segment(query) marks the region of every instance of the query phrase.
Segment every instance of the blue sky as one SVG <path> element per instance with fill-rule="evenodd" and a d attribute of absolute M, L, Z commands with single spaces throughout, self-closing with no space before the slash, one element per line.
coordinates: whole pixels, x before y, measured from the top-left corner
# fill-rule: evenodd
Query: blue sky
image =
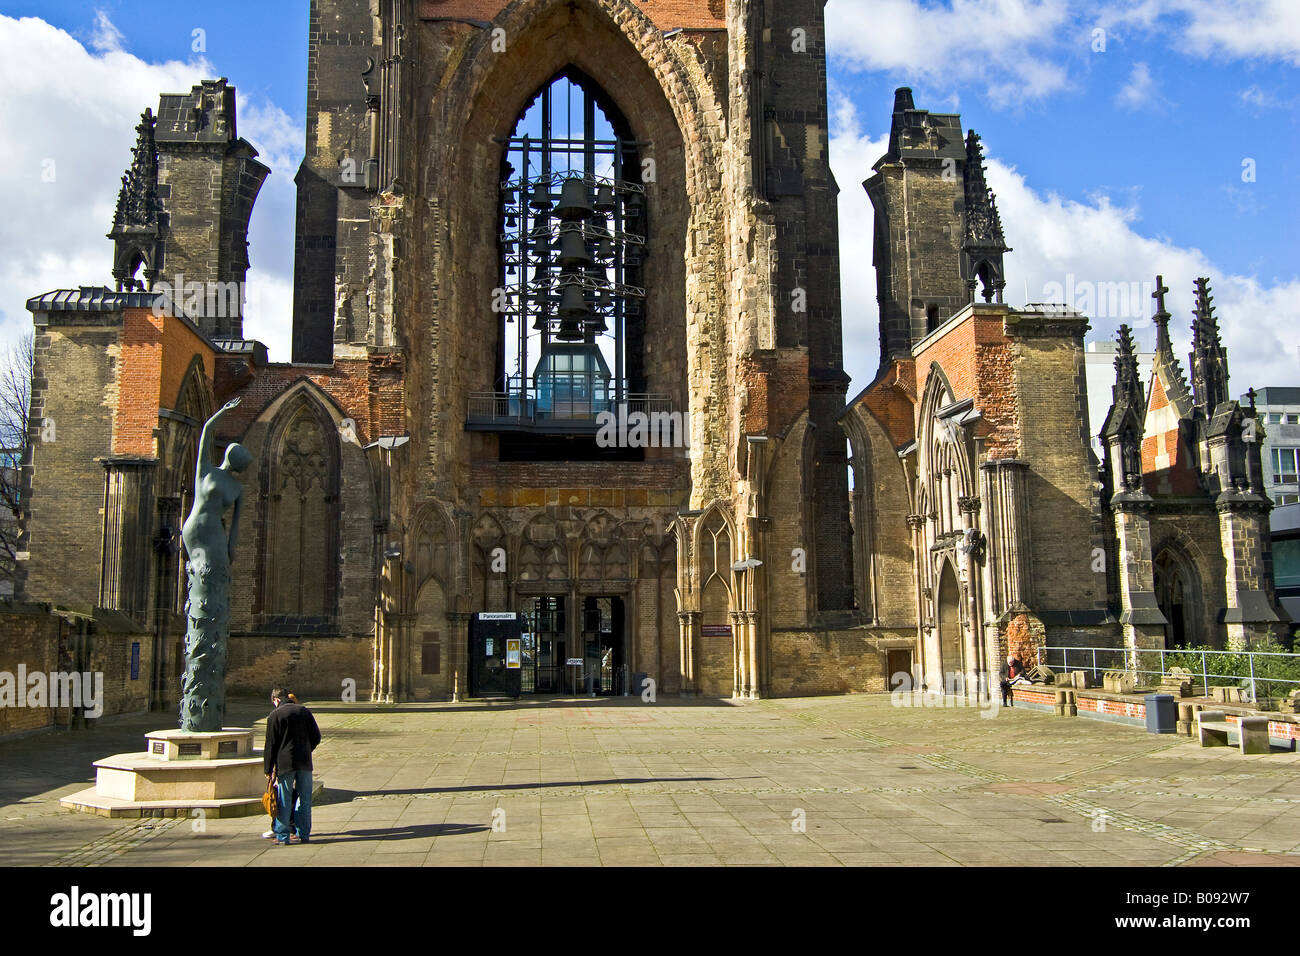
<path fill-rule="evenodd" d="M 1234 387 L 1300 384 L 1300 232 L 1295 225 L 1300 183 L 1300 0 L 1134 0 L 1118 3 L 1071 0 L 829 0 L 832 163 L 840 184 L 846 359 L 856 392 L 874 373 L 877 347 L 868 203 L 860 185 L 883 150 L 894 86 L 911 85 L 918 107 L 957 113 L 983 137 L 1009 243 L 1007 298 L 1013 304 L 1057 299 L 1095 283 L 1150 283 L 1159 270 L 1170 286 L 1176 345 L 1186 351 L 1192 277 L 1210 275 L 1230 351 Z M 104 0 L 98 3 L 0 0 L 0 162 L 17 171 L 0 237 L 0 336 L 10 338 L 30 321 L 22 302 L 50 288 L 109 281 L 111 246 L 106 238 L 118 179 L 129 160 L 135 117 L 161 93 L 183 90 L 202 76 L 227 75 L 240 91 L 240 129 L 273 169 L 253 217 L 247 334 L 267 340 L 275 359 L 286 360 L 292 284 L 293 174 L 302 155 L 308 4 L 303 0 L 194 6 L 159 0 Z M 1088 308 L 1096 336 L 1108 337 L 1122 320 L 1150 337 L 1149 300 L 1136 293 L 1127 309 Z M 42 182 L 42 162 L 57 160 L 59 180 Z M 1246 160 L 1253 160 L 1254 182 L 1242 181 Z"/>

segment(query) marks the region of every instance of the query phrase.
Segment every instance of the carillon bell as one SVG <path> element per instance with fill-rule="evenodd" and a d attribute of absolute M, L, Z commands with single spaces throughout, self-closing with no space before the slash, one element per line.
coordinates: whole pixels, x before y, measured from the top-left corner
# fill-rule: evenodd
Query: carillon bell
<path fill-rule="evenodd" d="M 534 210 L 543 211 L 549 210 L 551 206 L 551 200 L 549 184 L 545 182 L 539 182 L 534 187 L 529 204 Z"/>
<path fill-rule="evenodd" d="M 616 208 L 614 190 L 612 186 L 607 184 L 603 184 L 598 187 L 596 196 L 595 209 L 602 214 L 607 215 L 613 212 Z"/>
<path fill-rule="evenodd" d="M 565 221 L 575 221 L 591 217 L 594 211 L 588 197 L 586 185 L 582 179 L 574 178 L 566 178 L 562 184 L 560 199 L 555 209 L 556 215 Z"/>
<path fill-rule="evenodd" d="M 593 261 L 582 234 L 576 231 L 567 231 L 562 233 L 560 237 L 558 261 L 562 267 L 585 267 L 590 265 Z"/>
<path fill-rule="evenodd" d="M 563 319 L 589 319 L 592 315 L 590 306 L 581 287 L 576 282 L 565 285 L 562 293 L 558 310 L 558 315 Z"/>

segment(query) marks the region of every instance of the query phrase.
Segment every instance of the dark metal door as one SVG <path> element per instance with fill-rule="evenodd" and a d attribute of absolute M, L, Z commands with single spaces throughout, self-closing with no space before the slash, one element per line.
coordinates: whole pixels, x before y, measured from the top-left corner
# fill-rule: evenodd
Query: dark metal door
<path fill-rule="evenodd" d="M 520 697 L 522 662 L 520 658 L 522 623 L 516 614 L 507 618 L 499 614 L 477 614 L 471 623 L 470 636 L 470 697 Z"/>

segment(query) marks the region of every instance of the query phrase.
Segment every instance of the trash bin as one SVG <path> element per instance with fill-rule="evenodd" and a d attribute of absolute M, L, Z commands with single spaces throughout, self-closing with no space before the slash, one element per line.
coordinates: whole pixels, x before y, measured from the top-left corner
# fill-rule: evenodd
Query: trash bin
<path fill-rule="evenodd" d="M 1174 698 L 1171 694 L 1149 694 L 1144 697 L 1145 705 L 1145 719 L 1147 732 L 1161 734 L 1174 734 L 1176 730 L 1177 710 Z"/>

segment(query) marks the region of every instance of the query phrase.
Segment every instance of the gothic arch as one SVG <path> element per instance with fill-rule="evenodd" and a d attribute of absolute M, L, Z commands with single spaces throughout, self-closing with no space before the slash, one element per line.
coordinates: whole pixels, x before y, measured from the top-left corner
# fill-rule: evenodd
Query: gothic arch
<path fill-rule="evenodd" d="M 414 569 L 409 578 L 413 590 L 412 597 L 418 601 L 422 590 L 430 580 L 438 582 L 444 594 L 454 587 L 458 553 L 456 526 L 446 508 L 436 501 L 430 501 L 419 508 L 412 523 L 413 530 L 408 550 Z"/>
<path fill-rule="evenodd" d="M 202 425 L 212 413 L 213 402 L 205 364 L 201 355 L 195 355 L 186 371 L 171 409 L 181 420 L 169 416 L 163 423 L 160 450 L 162 459 L 160 496 L 189 500 L 192 496 L 197 444 Z"/>
<path fill-rule="evenodd" d="M 1212 633 L 1206 633 L 1205 570 L 1193 540 L 1182 531 L 1174 531 L 1157 539 L 1152 546 L 1152 571 L 1157 603 L 1166 620 L 1165 635 L 1166 647 L 1219 646 Z"/>
<path fill-rule="evenodd" d="M 954 562 L 945 556 L 937 566 L 935 594 L 935 620 L 938 643 L 940 667 L 940 682 L 947 674 L 964 674 L 968 668 L 964 659 L 964 641 L 960 579 Z"/>
<path fill-rule="evenodd" d="M 537 514 L 526 524 L 521 535 L 517 565 L 517 582 L 522 585 L 549 585 L 553 587 L 568 582 L 570 575 L 568 546 L 564 532 L 558 521 L 548 514 Z"/>
<path fill-rule="evenodd" d="M 620 523 L 610 513 L 602 511 L 591 517 L 583 528 L 579 545 L 578 577 L 580 581 L 623 581 L 631 578 L 631 565 L 628 547 Z"/>
<path fill-rule="evenodd" d="M 471 605 L 483 608 L 494 608 L 493 600 L 504 600 L 505 594 L 504 582 L 506 574 L 496 570 L 498 560 L 504 553 L 507 563 L 504 569 L 510 570 L 509 540 L 502 520 L 491 511 L 481 513 L 470 530 L 468 549 L 470 572 Z"/>
<path fill-rule="evenodd" d="M 695 566 L 701 591 L 714 576 L 720 578 L 730 598 L 733 591 L 731 564 L 735 561 L 736 539 L 735 525 L 730 515 L 720 502 L 714 502 L 697 518 L 693 531 L 693 550 L 696 557 Z"/>
<path fill-rule="evenodd" d="M 491 28 L 468 31 L 463 53 L 444 81 L 424 86 L 433 111 L 404 174 L 414 178 L 424 227 L 412 231 L 413 256 L 426 256 L 437 265 L 411 295 L 438 302 L 434 321 L 407 327 L 408 339 L 417 350 L 437 335 L 440 348 L 460 357 L 455 372 L 438 380 L 439 397 L 424 372 L 425 388 L 415 403 L 445 401 L 459 390 L 490 390 L 498 375 L 496 338 L 480 334 L 500 317 L 491 311 L 492 291 L 502 283 L 500 256 L 483 254 L 501 240 L 500 190 L 507 140 L 533 94 L 548 80 L 569 70 L 581 71 L 606 93 L 655 164 L 655 187 L 646 196 L 649 227 L 644 269 L 646 342 L 656 346 L 645 358 L 646 391 L 667 394 L 683 412 L 694 406 L 693 420 L 709 434 L 692 435 L 690 456 L 697 495 L 707 497 L 730 490 L 716 475 L 726 473 L 725 420 L 704 417 L 700 399 L 687 387 L 691 374 L 720 381 L 725 371 L 698 367 L 710 359 L 703 350 L 688 350 L 688 317 L 721 341 L 728 336 L 721 290 L 729 244 L 718 230 L 727 230 L 716 105 L 705 74 L 687 46 L 667 41 L 632 0 L 576 0 L 571 4 L 516 0 L 493 18 Z M 456 433 L 454 455 L 466 448 L 470 437 Z M 504 48 L 493 49 L 500 28 L 507 40 Z M 700 245 L 706 227 L 714 238 Z"/>
<path fill-rule="evenodd" d="M 977 494 L 973 466 L 963 427 L 951 419 L 938 419 L 937 411 L 956 402 L 956 394 L 940 365 L 933 363 L 922 395 L 918 445 L 918 484 L 927 490 L 932 511 L 921 513 L 937 515 L 936 533 L 941 536 L 960 531 L 959 499 L 973 497 Z"/>
<path fill-rule="evenodd" d="M 710 696 L 731 697 L 735 689 L 736 646 L 731 612 L 735 609 L 734 583 L 731 565 L 735 559 L 735 542 L 734 527 L 726 511 L 716 502 L 699 517 L 695 529 L 695 545 L 699 586 L 700 631 L 698 647 L 699 684 L 701 692 Z"/>
<path fill-rule="evenodd" d="M 276 408 L 262 451 L 260 468 L 262 540 L 258 552 L 260 561 L 257 602 L 263 625 L 269 629 L 332 626 L 337 619 L 339 590 L 338 525 L 341 450 L 335 418 L 319 399 L 313 388 L 292 388 Z"/>
<path fill-rule="evenodd" d="M 627 109 L 631 78 L 619 75 L 619 60 L 603 58 L 600 43 L 585 46 L 577 36 L 571 45 L 558 42 L 573 30 L 554 29 L 553 21 L 565 7 L 582 9 L 598 27 L 613 32 L 653 78 L 656 91 L 671 114 L 680 138 L 682 130 L 700 130 L 699 157 L 686 156 L 687 191 L 694 197 L 717 186 L 721 168 L 716 159 L 722 149 L 709 114 L 722 111 L 706 85 L 699 90 L 686 79 L 692 72 L 645 14 L 629 0 L 578 0 L 563 6 L 528 0 L 515 0 L 492 21 L 509 38 L 505 52 L 493 51 L 495 39 L 491 30 L 480 30 L 472 40 L 455 74 L 446 85 L 446 116 L 479 116 L 480 103 L 493 102 L 504 108 L 489 136 L 509 133 L 499 127 L 520 113 L 530 91 L 538 88 L 545 77 L 557 75 L 569 64 L 581 69 L 607 90 L 624 90 L 624 102 L 614 97 L 624 115 L 635 116 L 638 111 Z M 450 149 L 461 151 L 476 148 L 473 125 Z M 442 165 L 432 156 L 422 172 L 429 176 Z M 530 42 L 532 33 L 537 33 L 537 42 Z"/>

